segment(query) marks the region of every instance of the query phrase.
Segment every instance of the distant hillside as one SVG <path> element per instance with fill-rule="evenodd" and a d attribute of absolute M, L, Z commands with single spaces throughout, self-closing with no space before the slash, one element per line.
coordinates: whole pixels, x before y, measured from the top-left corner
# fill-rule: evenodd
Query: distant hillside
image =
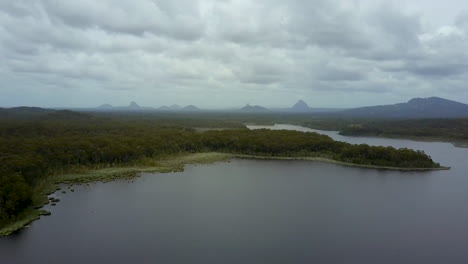
<path fill-rule="evenodd" d="M 139 107 L 141 106 L 137 104 L 137 103 L 133 101 L 129 104 L 128 108 L 137 109 L 141 108 Z"/>
<path fill-rule="evenodd" d="M 197 107 L 193 105 L 189 105 L 185 107 L 181 110 L 188 111 L 197 111 L 201 110 Z"/>
<path fill-rule="evenodd" d="M 76 119 L 74 120 L 81 119 L 89 119 L 93 117 L 89 114 L 82 113 L 68 110 L 56 110 L 46 115 L 46 118 L 51 119 L 58 119 L 69 120 Z"/>
<path fill-rule="evenodd" d="M 162 106 L 158 108 L 158 110 L 167 111 L 171 110 L 170 107 L 166 106 Z"/>
<path fill-rule="evenodd" d="M 168 107 L 172 110 L 180 110 L 183 108 L 179 106 L 180 105 L 174 104 Z"/>
<path fill-rule="evenodd" d="M 118 112 L 133 111 L 131 112 L 138 111 L 149 111 L 154 110 L 154 108 L 141 106 L 137 103 L 135 101 L 131 101 L 128 106 L 113 106 L 109 104 L 104 104 L 96 108 L 91 108 L 91 110 L 103 111 L 110 112 Z"/>
<path fill-rule="evenodd" d="M 299 100 L 296 104 L 291 107 L 291 111 L 296 112 L 309 112 L 311 110 L 309 106 L 303 100 Z"/>
<path fill-rule="evenodd" d="M 77 112 L 68 110 L 59 110 L 47 109 L 36 107 L 16 107 L 14 108 L 0 108 L 0 119 L 45 119 L 43 118 L 50 119 L 77 119 L 90 118 L 91 116 L 87 114 Z"/>
<path fill-rule="evenodd" d="M 104 109 L 109 109 L 113 108 L 113 106 L 109 104 L 104 104 L 100 106 L 97 108 Z"/>
<path fill-rule="evenodd" d="M 248 104 L 239 110 L 246 112 L 269 112 L 270 110 L 264 107 L 256 105 L 252 106 Z"/>
<path fill-rule="evenodd" d="M 358 108 L 337 112 L 335 114 L 343 117 L 364 118 L 392 118 L 396 119 L 419 118 L 455 118 L 468 117 L 468 105 L 461 103 L 437 97 L 431 97 L 429 98 L 416 98 L 412 99 L 406 103 L 402 103 L 390 105 L 385 105 L 365 107 Z"/>
<path fill-rule="evenodd" d="M 2 108 L 0 111 L 0 118 L 27 118 L 44 116 L 55 111 L 55 110 L 39 108 L 40 107 L 16 107 L 12 108 Z"/>

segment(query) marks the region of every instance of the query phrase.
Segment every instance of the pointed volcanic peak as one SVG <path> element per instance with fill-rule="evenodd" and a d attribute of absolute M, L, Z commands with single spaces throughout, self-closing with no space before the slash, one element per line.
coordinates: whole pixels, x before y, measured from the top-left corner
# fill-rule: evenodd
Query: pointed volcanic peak
<path fill-rule="evenodd" d="M 437 97 L 430 97 L 428 98 L 415 98 L 410 100 L 406 103 L 402 103 L 390 105 L 385 105 L 365 107 L 346 110 L 337 113 L 340 115 L 352 117 L 367 118 L 396 118 L 400 119 L 425 118 L 457 118 L 468 117 L 468 105 L 458 102 Z"/>
<path fill-rule="evenodd" d="M 264 107 L 256 105 L 252 106 L 249 104 L 248 104 L 239 110 L 246 112 L 266 112 L 270 111 L 270 110 Z"/>
<path fill-rule="evenodd" d="M 197 107 L 193 105 L 189 105 L 185 107 L 181 110 L 188 111 L 197 111 L 201 110 Z"/>
<path fill-rule="evenodd" d="M 303 100 L 299 100 L 296 104 L 291 107 L 291 110 L 295 112 L 309 112 L 311 110 L 309 106 Z"/>

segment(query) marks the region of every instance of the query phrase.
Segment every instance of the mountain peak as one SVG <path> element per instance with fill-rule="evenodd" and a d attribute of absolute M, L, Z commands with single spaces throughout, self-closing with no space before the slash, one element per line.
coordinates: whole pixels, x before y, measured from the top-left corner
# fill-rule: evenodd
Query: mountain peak
<path fill-rule="evenodd" d="M 294 111 L 301 112 L 306 112 L 310 110 L 309 106 L 302 100 L 300 100 L 295 104 L 293 105 L 291 109 Z"/>
<path fill-rule="evenodd" d="M 132 101 L 129 105 L 128 107 L 131 108 L 140 108 L 140 107 L 136 102 Z"/>
<path fill-rule="evenodd" d="M 437 97 L 430 97 L 428 98 L 413 98 L 406 103 L 402 103 L 390 105 L 385 105 L 364 107 L 346 110 L 341 112 L 343 115 L 364 118 L 398 118 L 402 119 L 415 118 L 464 118 L 468 117 L 468 105 L 459 102 Z"/>
<path fill-rule="evenodd" d="M 270 110 L 266 108 L 261 106 L 255 105 L 253 106 L 249 104 L 248 104 L 242 108 L 241 107 L 241 111 L 250 112 L 267 112 Z"/>
<path fill-rule="evenodd" d="M 184 106 L 183 110 L 188 111 L 196 111 L 200 110 L 199 108 L 193 105 L 189 105 L 185 107 Z"/>

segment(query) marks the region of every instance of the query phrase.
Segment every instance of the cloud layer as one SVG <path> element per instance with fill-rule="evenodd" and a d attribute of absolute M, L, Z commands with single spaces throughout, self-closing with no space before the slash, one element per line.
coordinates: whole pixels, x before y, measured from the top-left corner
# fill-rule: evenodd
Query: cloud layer
<path fill-rule="evenodd" d="M 203 107 L 226 107 L 251 103 L 273 106 L 288 105 L 301 98 L 316 106 L 351 106 L 402 101 L 411 97 L 436 95 L 468 102 L 468 11 L 442 13 L 437 16 L 428 11 L 435 2 L 400 1 L 298 0 L 221 0 L 136 0 L 132 1 L 102 0 L 61 1 L 57 0 L 19 0 L 0 2 L 0 105 L 79 106 L 94 106 L 102 103 L 121 104 L 134 100 L 143 105 L 156 106 L 175 103 L 199 105 Z M 446 5 L 468 6 L 465 2 L 447 1 Z"/>

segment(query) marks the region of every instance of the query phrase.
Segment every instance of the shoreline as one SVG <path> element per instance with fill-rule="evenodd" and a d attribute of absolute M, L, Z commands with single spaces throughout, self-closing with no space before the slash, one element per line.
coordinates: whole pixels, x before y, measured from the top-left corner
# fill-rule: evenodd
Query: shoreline
<path fill-rule="evenodd" d="M 33 201 L 32 205 L 19 215 L 18 219 L 0 228 L 0 238 L 20 231 L 23 229 L 28 228 L 30 224 L 44 215 L 50 215 L 50 212 L 42 209 L 45 205 L 50 204 L 49 195 L 61 190 L 59 184 L 65 184 L 70 186 L 94 183 L 99 182 L 108 182 L 118 180 L 130 180 L 139 177 L 139 173 L 161 173 L 180 172 L 184 170 L 186 164 L 208 164 L 225 161 L 229 160 L 232 156 L 228 154 L 218 153 L 196 153 L 188 154 L 184 154 L 166 156 L 150 159 L 144 159 L 138 162 L 121 166 L 110 167 L 94 169 L 93 168 L 81 169 L 67 173 L 50 176 L 42 181 L 35 187 Z"/>
<path fill-rule="evenodd" d="M 468 141 L 447 138 L 441 137 L 426 137 L 410 136 L 404 137 L 406 136 L 394 135 L 356 135 L 340 134 L 341 136 L 354 137 L 372 137 L 379 138 L 394 139 L 411 140 L 420 142 L 439 143 L 447 143 L 451 144 L 455 147 L 460 148 L 468 148 Z"/>
<path fill-rule="evenodd" d="M 335 160 L 326 158 L 318 157 L 292 157 L 270 156 L 256 156 L 252 155 L 232 154 L 236 158 L 240 159 L 261 160 L 295 160 L 312 161 L 332 164 L 345 166 L 352 167 L 372 169 L 377 169 L 399 171 L 432 171 L 449 170 L 452 168 L 448 167 L 442 166 L 438 168 L 416 168 L 394 167 L 389 166 L 369 165 L 352 163 Z"/>
<path fill-rule="evenodd" d="M 218 162 L 224 162 L 234 159 L 267 160 L 298 160 L 320 162 L 345 166 L 373 169 L 380 169 L 402 171 L 422 171 L 449 170 L 449 167 L 431 168 L 407 168 L 380 166 L 349 163 L 320 157 L 292 157 L 270 156 L 261 156 L 237 154 L 212 152 L 208 153 L 200 153 L 182 154 L 149 159 L 144 159 L 139 162 L 122 166 L 99 168 L 95 169 L 89 168 L 74 172 L 53 175 L 43 180 L 34 190 L 33 204 L 29 208 L 19 215 L 17 220 L 8 224 L 0 229 L 0 237 L 8 236 L 23 229 L 28 228 L 31 223 L 51 213 L 41 208 L 50 203 L 48 196 L 60 190 L 59 184 L 66 184 L 70 186 L 100 182 L 108 182 L 116 180 L 129 180 L 138 177 L 140 173 L 160 173 L 181 172 L 185 170 L 185 165 L 196 164 L 210 164 Z"/>
<path fill-rule="evenodd" d="M 454 147 L 461 148 L 468 148 L 468 140 L 462 140 L 444 137 L 430 137 L 426 136 L 422 137 L 416 136 L 407 136 L 395 134 L 368 135 L 364 134 L 341 134 L 342 131 L 338 130 L 330 130 L 318 127 L 308 126 L 303 125 L 305 124 L 296 124 L 293 126 L 300 126 L 306 128 L 317 130 L 327 131 L 332 132 L 337 132 L 340 136 L 349 137 L 365 137 L 374 138 L 393 139 L 410 140 L 420 142 L 446 143 L 452 144 Z"/>

